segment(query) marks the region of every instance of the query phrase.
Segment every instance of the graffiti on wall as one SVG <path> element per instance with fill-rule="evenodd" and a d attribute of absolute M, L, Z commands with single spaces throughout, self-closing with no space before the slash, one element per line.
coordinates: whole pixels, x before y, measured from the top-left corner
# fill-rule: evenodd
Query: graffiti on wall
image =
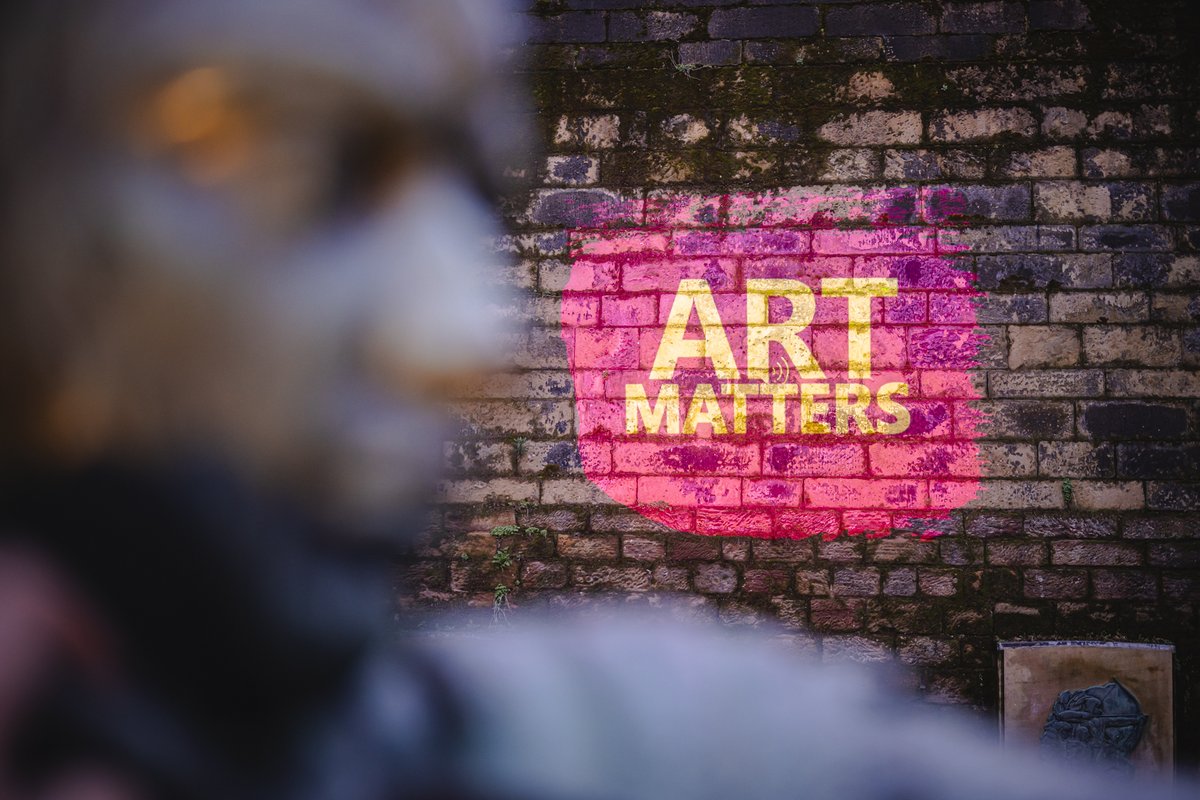
<path fill-rule="evenodd" d="M 596 224 L 572 230 L 572 272 L 562 300 L 562 332 L 574 381 L 581 461 L 587 476 L 614 500 L 669 528 L 700 534 L 785 538 L 888 533 L 900 529 L 935 536 L 938 521 L 976 496 L 979 480 L 977 393 L 969 373 L 984 338 L 977 326 L 972 275 L 953 256 L 953 197 L 921 198 L 891 190 L 851 192 L 826 188 L 759 194 L 657 196 L 594 218 Z"/>

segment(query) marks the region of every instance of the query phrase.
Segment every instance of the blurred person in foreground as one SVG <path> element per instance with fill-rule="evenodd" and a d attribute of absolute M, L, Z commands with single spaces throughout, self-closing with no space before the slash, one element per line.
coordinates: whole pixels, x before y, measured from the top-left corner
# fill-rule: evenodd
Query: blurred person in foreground
<path fill-rule="evenodd" d="M 22 2 L 5 12 L 0 368 L 5 378 L 0 417 L 0 797 L 113 800 L 140 798 L 811 798 L 1122 797 L 1126 790 L 998 759 L 993 743 L 900 706 L 858 676 L 795 663 L 753 641 L 622 617 L 614 624 L 528 625 L 504 634 L 390 645 L 388 551 L 411 536 L 440 459 L 445 392 L 500 358 L 498 311 L 508 302 L 489 282 L 492 168 L 520 143 L 499 58 L 509 20 L 493 0 Z"/>

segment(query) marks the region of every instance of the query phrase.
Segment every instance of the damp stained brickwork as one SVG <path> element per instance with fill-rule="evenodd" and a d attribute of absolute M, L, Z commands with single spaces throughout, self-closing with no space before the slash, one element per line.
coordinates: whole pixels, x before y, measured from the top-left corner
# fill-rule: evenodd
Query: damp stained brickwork
<path fill-rule="evenodd" d="M 689 613 L 738 626 L 776 626 L 796 648 L 822 659 L 899 662 L 928 701 L 995 711 L 995 641 L 1016 638 L 1165 640 L 1177 644 L 1180 759 L 1200 761 L 1200 139 L 1200 29 L 1191 0 L 991 0 L 984 2 L 855 2 L 851 0 L 549 0 L 528 6 L 529 42 L 522 50 L 544 149 L 526 169 L 529 186 L 505 202 L 512 234 L 500 244 L 513 260 L 502 279 L 523 291 L 515 314 L 533 326 L 514 349 L 518 368 L 459 406 L 467 422 L 461 440 L 446 446 L 448 476 L 430 530 L 400 568 L 399 606 L 489 609 L 504 585 L 510 618 L 526 608 L 580 606 L 614 594 L 636 605 L 673 593 L 686 595 Z M 764 539 L 675 534 L 614 503 L 582 477 L 571 382 L 559 326 L 561 293 L 570 273 L 567 229 L 626 212 L 635 226 L 656 197 L 799 190 L 911 191 L 917 196 L 953 198 L 957 241 L 978 277 L 978 320 L 991 339 L 972 375 L 988 420 L 979 439 L 985 473 L 979 498 L 949 519 L 938 537 Z"/>

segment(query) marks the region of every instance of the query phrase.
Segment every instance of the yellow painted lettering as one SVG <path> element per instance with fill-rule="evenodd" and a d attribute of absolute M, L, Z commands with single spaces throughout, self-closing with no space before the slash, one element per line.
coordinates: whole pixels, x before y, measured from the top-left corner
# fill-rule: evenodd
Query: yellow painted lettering
<path fill-rule="evenodd" d="M 908 383 L 893 382 L 882 385 L 878 390 L 876 397 L 877 404 L 882 412 L 892 415 L 894 418 L 894 422 L 885 422 L 881 420 L 877 424 L 877 432 L 883 434 L 899 434 L 908 429 L 911 423 L 911 418 L 909 410 L 892 399 L 893 395 L 907 396 L 909 391 Z"/>
<path fill-rule="evenodd" d="M 726 423 L 714 390 L 710 384 L 698 384 L 696 388 L 683 425 L 683 434 L 694 434 L 698 425 L 706 423 L 710 425 L 714 435 L 727 433 Z"/>
<path fill-rule="evenodd" d="M 829 395 L 829 384 L 801 384 L 800 389 L 800 413 L 801 423 L 800 427 L 801 433 L 810 434 L 818 434 L 829 433 L 831 427 L 825 422 L 816 420 L 815 415 L 827 413 L 829 403 L 820 403 L 815 401 L 815 397 Z"/>
<path fill-rule="evenodd" d="M 871 307 L 873 297 L 889 297 L 897 295 L 898 283 L 894 278 L 840 278 L 836 279 L 821 279 L 821 291 L 823 296 L 846 297 L 848 301 L 848 353 L 849 367 L 847 375 L 848 379 L 865 379 L 871 377 Z"/>
<path fill-rule="evenodd" d="M 650 405 L 644 385 L 639 383 L 626 384 L 626 430 L 628 434 L 637 434 L 639 427 L 639 418 L 643 424 L 647 433 L 658 434 L 665 417 L 667 434 L 676 435 L 680 432 L 679 388 L 677 384 L 665 383 L 661 385 L 654 406 Z"/>
<path fill-rule="evenodd" d="M 865 385 L 856 383 L 840 383 L 835 386 L 835 432 L 840 435 L 849 434 L 849 421 L 853 420 L 861 433 L 872 434 L 875 428 L 866 413 L 869 407 L 871 394 L 869 389 Z"/>
<path fill-rule="evenodd" d="M 767 381 L 770 373 L 769 354 L 771 341 L 779 342 L 797 370 L 800 379 L 820 379 L 826 377 L 808 346 L 800 337 L 800 332 L 811 324 L 815 311 L 815 300 L 812 290 L 801 281 L 786 279 L 747 279 L 747 377 L 752 380 Z M 769 300 L 772 296 L 786 299 L 791 304 L 791 314 L 785 323 L 769 324 Z"/>
<path fill-rule="evenodd" d="M 740 374 L 707 280 L 700 279 L 683 279 L 680 283 L 672 304 L 650 375 L 652 380 L 671 380 L 674 376 L 679 358 L 709 359 L 718 377 L 724 380 L 739 380 Z M 685 339 L 693 308 L 697 313 L 703 333 L 703 339 Z"/>

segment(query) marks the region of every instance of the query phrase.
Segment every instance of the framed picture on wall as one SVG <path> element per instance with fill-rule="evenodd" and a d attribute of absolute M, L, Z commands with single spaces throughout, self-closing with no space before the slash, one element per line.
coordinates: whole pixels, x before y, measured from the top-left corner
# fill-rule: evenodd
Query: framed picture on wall
<path fill-rule="evenodd" d="M 1045 759 L 1082 764 L 1121 774 L 1171 774 L 1174 759 L 1173 694 L 1173 645 L 1114 642 L 1050 641 L 1044 642 L 1000 642 L 1000 723 L 1005 746 L 1037 747 Z"/>

